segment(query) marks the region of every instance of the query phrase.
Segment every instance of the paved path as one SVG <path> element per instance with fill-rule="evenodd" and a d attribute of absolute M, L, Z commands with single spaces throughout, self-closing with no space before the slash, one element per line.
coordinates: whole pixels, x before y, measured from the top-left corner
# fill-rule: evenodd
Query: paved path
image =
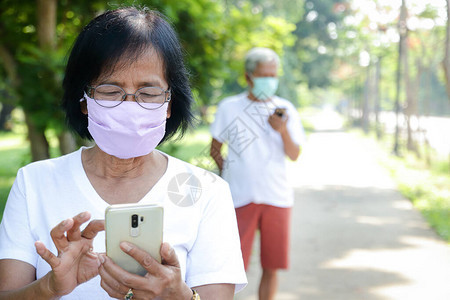
<path fill-rule="evenodd" d="M 280 273 L 280 286 L 276 299 L 285 300 L 295 299 L 310 300 L 378 300 L 384 299 L 407 300 L 450 300 L 450 246 L 444 242 L 431 230 L 422 217 L 398 191 L 386 171 L 376 163 L 374 149 L 370 144 L 362 142 L 350 134 L 337 131 L 322 131 L 310 135 L 299 163 L 292 163 L 289 169 L 291 181 L 295 188 L 296 202 L 293 210 L 291 256 L 291 269 Z M 237 300 L 257 300 L 257 284 L 260 274 L 257 246 L 248 272 L 249 286 L 236 296 Z"/>

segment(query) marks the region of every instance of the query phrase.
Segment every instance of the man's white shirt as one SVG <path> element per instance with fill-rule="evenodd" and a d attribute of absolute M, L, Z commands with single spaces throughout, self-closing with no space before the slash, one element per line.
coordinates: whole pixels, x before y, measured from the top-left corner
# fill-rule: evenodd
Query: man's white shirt
<path fill-rule="evenodd" d="M 286 161 L 283 142 L 280 133 L 274 130 L 268 122 L 269 117 L 277 107 L 285 108 L 288 117 L 287 128 L 293 142 L 301 147 L 305 141 L 305 135 L 298 112 L 288 100 L 275 96 L 269 102 L 258 102 L 249 100 L 247 92 L 226 98 L 219 103 L 214 121 L 211 125 L 210 130 L 213 138 L 222 143 L 226 143 L 228 147 L 228 153 L 223 168 L 222 177 L 229 183 L 235 208 L 240 207 L 250 203 L 265 204 L 281 207 L 289 207 L 293 205 L 293 189 L 289 186 L 286 176 Z"/>

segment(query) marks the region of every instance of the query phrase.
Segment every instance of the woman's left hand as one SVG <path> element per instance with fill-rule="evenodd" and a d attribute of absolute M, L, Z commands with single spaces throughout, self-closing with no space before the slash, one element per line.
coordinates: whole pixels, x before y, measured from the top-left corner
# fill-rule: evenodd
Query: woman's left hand
<path fill-rule="evenodd" d="M 139 262 L 148 272 L 144 277 L 130 273 L 124 270 L 113 262 L 110 258 L 105 255 L 99 256 L 102 263 L 99 269 L 99 273 L 101 277 L 101 286 L 111 297 L 123 299 L 131 288 L 133 292 L 133 299 L 180 299 L 184 300 L 191 299 L 192 295 L 191 289 L 186 285 L 182 279 L 180 265 L 176 254 L 173 248 L 167 243 L 163 243 L 160 251 L 162 259 L 162 265 L 149 255 L 150 254 L 134 245 L 123 241 L 120 246 L 122 250 Z"/>

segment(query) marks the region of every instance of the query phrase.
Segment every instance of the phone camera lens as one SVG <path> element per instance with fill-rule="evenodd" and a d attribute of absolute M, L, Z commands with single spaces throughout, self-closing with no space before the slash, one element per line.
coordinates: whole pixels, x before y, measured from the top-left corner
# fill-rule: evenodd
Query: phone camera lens
<path fill-rule="evenodd" d="M 132 228 L 137 228 L 138 226 L 138 216 L 137 214 L 133 214 L 131 218 Z"/>

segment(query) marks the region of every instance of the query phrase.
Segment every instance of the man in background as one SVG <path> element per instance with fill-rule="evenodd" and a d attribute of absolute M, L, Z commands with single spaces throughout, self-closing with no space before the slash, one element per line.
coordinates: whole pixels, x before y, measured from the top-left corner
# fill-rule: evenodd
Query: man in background
<path fill-rule="evenodd" d="M 230 185 L 237 217 L 244 263 L 247 270 L 252 249 L 253 240 L 256 230 L 260 230 L 262 276 L 259 288 L 259 299 L 274 299 L 278 285 L 277 274 L 278 269 L 287 269 L 289 260 L 289 236 L 291 209 L 293 202 L 293 189 L 288 185 L 286 171 L 286 156 L 295 161 L 299 157 L 300 147 L 306 139 L 300 118 L 295 108 L 290 102 L 275 95 L 278 85 L 279 56 L 272 50 L 267 48 L 254 48 L 247 53 L 245 60 L 245 77 L 248 84 L 248 91 L 226 98 L 219 103 L 214 121 L 211 126 L 212 142 L 210 152 L 218 167 L 222 176 Z M 226 159 L 220 154 L 224 142 L 229 147 Z"/>

